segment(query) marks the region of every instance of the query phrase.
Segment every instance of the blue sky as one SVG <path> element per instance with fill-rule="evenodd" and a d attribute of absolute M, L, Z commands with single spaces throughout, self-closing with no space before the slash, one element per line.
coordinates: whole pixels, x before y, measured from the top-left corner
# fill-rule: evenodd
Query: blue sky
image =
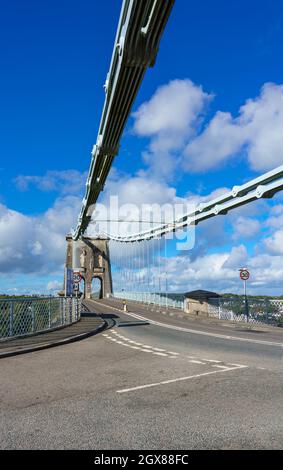
<path fill-rule="evenodd" d="M 90 159 L 91 148 L 95 141 L 104 99 L 103 85 L 109 66 L 121 5 L 119 0 L 89 1 L 10 1 L 2 4 L 0 24 L 1 71 L 0 78 L 0 206 L 0 291 L 43 292 L 58 287 L 62 280 L 62 266 L 64 262 L 64 235 L 74 223 L 78 212 Z M 145 114 L 138 113 L 130 118 L 122 140 L 120 153 L 115 162 L 116 171 L 105 192 L 119 192 L 117 179 L 123 182 L 125 188 L 131 188 L 131 182 L 142 184 L 140 169 L 153 182 L 160 181 L 160 192 L 174 198 L 205 197 L 218 188 L 229 188 L 283 163 L 279 152 L 283 127 L 281 102 L 283 77 L 283 0 L 265 2 L 250 0 L 234 2 L 217 1 L 192 2 L 188 0 L 177 0 L 163 37 L 155 67 L 147 72 L 133 109 L 137 113 L 146 102 Z M 246 261 L 254 272 L 252 288 L 254 292 L 283 294 L 283 281 L 281 239 L 283 245 L 282 198 L 279 194 L 273 201 L 254 204 L 224 221 L 215 221 L 198 230 L 196 249 L 189 255 L 192 271 L 184 273 L 182 281 L 171 289 L 188 290 L 188 286 L 237 291 L 239 278 L 232 279 L 237 264 Z M 182 144 L 172 144 L 165 152 L 174 168 L 158 178 L 156 165 L 163 161 L 164 153 L 154 150 L 164 131 L 144 128 L 143 124 L 152 103 L 157 104 L 156 116 L 158 120 L 160 89 L 174 100 L 183 96 L 188 98 L 188 108 L 184 109 L 184 119 L 190 120 L 182 130 L 179 123 L 177 139 L 181 139 Z M 199 95 L 195 118 L 187 113 L 194 92 Z M 215 154 L 210 151 L 215 142 L 207 132 L 213 125 L 217 125 Z M 180 260 L 172 256 L 172 280 L 175 275 L 175 264 Z M 170 132 L 176 123 L 170 121 L 165 132 Z M 219 144 L 225 141 L 230 148 L 224 151 Z M 214 270 L 211 275 L 206 275 L 212 265 Z M 182 257 L 185 267 L 189 259 Z M 221 151 L 223 156 L 215 163 Z M 229 277 L 228 284 L 221 280 Z M 262 122 L 266 114 L 268 122 Z M 145 151 L 150 157 L 145 160 Z M 219 112 L 231 114 L 223 116 Z"/>

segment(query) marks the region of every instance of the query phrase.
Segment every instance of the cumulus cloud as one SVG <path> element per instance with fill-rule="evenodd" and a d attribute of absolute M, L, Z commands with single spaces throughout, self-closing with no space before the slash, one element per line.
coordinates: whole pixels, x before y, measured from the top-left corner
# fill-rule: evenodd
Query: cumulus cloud
<path fill-rule="evenodd" d="M 188 171 L 205 171 L 216 167 L 230 158 L 242 152 L 246 155 L 251 169 L 258 171 L 265 171 L 283 164 L 283 155 L 282 151 L 283 145 L 283 86 L 272 83 L 265 83 L 262 88 L 259 96 L 254 99 L 248 99 L 239 111 L 239 115 L 235 118 L 228 112 L 222 112 L 218 111 L 200 134 L 189 142 L 184 153 L 184 168 Z"/>
<path fill-rule="evenodd" d="M 275 231 L 275 232 L 272 236 L 265 239 L 264 243 L 265 247 L 268 252 L 268 253 L 276 255 L 283 255 L 283 227 L 282 229 Z"/>
<path fill-rule="evenodd" d="M 48 282 L 46 287 L 48 291 L 49 291 L 53 293 L 55 292 L 53 291 L 57 291 L 62 289 L 63 285 L 62 281 L 53 280 Z"/>
<path fill-rule="evenodd" d="M 152 172 L 169 179 L 179 167 L 188 172 L 202 172 L 216 168 L 230 159 L 237 156 L 247 160 L 251 169 L 257 171 L 266 171 L 282 164 L 283 160 L 283 85 L 271 83 L 264 83 L 257 98 L 247 100 L 240 108 L 237 116 L 233 117 L 229 111 L 217 111 L 210 121 L 205 122 L 204 118 L 207 104 L 215 97 L 189 80 L 174 80 L 158 89 L 150 100 L 142 104 L 133 115 L 134 121 L 133 129 L 135 134 L 150 139 L 148 147 L 143 153 L 144 160 Z"/>
<path fill-rule="evenodd" d="M 192 81 L 188 80 L 174 80 L 159 88 L 148 102 L 143 103 L 133 115 L 134 121 L 133 129 L 136 135 L 150 137 L 150 144 L 147 150 L 143 154 L 144 160 L 150 167 L 152 171 L 168 178 L 176 168 L 179 160 L 177 152 L 182 152 L 184 146 L 195 134 L 197 129 L 200 124 L 206 106 L 213 96 L 203 91 L 201 86 L 197 86 Z"/>
<path fill-rule="evenodd" d="M 55 191 L 64 194 L 77 194 L 81 192 L 85 185 L 86 180 L 87 176 L 87 172 L 80 172 L 76 170 L 64 170 L 62 171 L 47 171 L 45 175 L 41 176 L 31 175 L 18 175 L 14 180 L 17 187 L 20 191 L 26 191 L 33 186 L 42 191 L 47 192 Z"/>
<path fill-rule="evenodd" d="M 242 291 L 242 281 L 240 281 L 238 268 L 245 266 L 249 268 L 251 276 L 248 285 L 248 294 L 261 295 L 267 294 L 272 295 L 283 295 L 283 289 L 282 285 L 283 279 L 283 268 L 281 256 L 273 256 L 266 253 L 249 256 L 244 245 L 240 245 L 221 253 L 210 253 L 200 256 L 193 260 L 190 255 L 176 256 L 166 259 L 162 257 L 162 272 L 167 274 L 167 283 L 169 292 L 184 292 L 197 289 L 205 289 L 214 291 L 219 293 L 230 292 L 238 293 Z M 155 274 L 158 276 L 158 270 Z"/>
<path fill-rule="evenodd" d="M 233 237 L 234 239 L 241 238 L 252 238 L 259 232 L 261 227 L 260 223 L 257 219 L 253 219 L 248 217 L 239 216 L 241 217 L 237 217 L 234 223 L 234 230 Z"/>
<path fill-rule="evenodd" d="M 252 169 L 260 171 L 282 164 L 283 124 L 283 85 L 265 84 L 257 98 L 248 100 L 240 109 L 237 117 L 233 117 L 229 112 L 217 112 L 204 128 L 204 113 L 213 96 L 188 80 L 174 80 L 159 89 L 149 101 L 141 105 L 133 115 L 134 121 L 133 129 L 136 135 L 149 138 L 149 143 L 143 155 L 147 168 L 133 176 L 112 172 L 99 202 L 108 204 L 113 193 L 119 197 L 119 204 L 135 204 L 137 208 L 142 204 L 183 204 L 204 202 L 225 192 L 228 188 L 220 188 L 205 197 L 191 192 L 180 198 L 170 178 L 177 169 L 188 171 L 204 171 L 214 168 L 236 155 L 246 156 Z M 257 219 L 259 208 L 266 209 L 268 202 L 258 202 L 234 211 L 229 215 L 205 222 L 197 227 L 197 241 L 195 249 L 191 252 L 163 260 L 163 272 L 168 271 L 170 291 L 182 291 L 197 288 L 206 288 L 219 291 L 236 289 L 239 284 L 237 267 L 246 263 L 253 271 L 251 283 L 265 286 L 272 281 L 278 289 L 283 280 L 282 258 L 283 234 L 283 211 L 280 202 L 273 209 L 265 225 L 268 236 L 261 235 L 260 242 L 257 235 L 261 226 Z M 56 191 L 61 194 L 52 207 L 43 214 L 36 217 L 27 216 L 0 204 L 0 273 L 36 273 L 40 275 L 62 269 L 65 258 L 65 235 L 75 223 L 82 200 L 71 195 L 80 193 L 85 184 L 86 173 L 69 170 L 65 171 L 50 171 L 42 176 L 19 175 L 15 181 L 19 190 L 27 190 L 32 186 L 45 191 Z M 251 257 L 243 244 L 242 239 L 257 237 L 258 251 Z M 135 218 L 137 213 L 125 212 L 125 218 Z M 210 253 L 212 247 L 221 247 L 221 253 Z M 51 281 L 47 287 L 57 289 L 56 281 Z M 232 242 L 239 244 L 229 249 L 222 249 Z M 96 233 L 93 226 L 88 234 Z M 263 277 L 271 269 L 271 276 Z"/>
<path fill-rule="evenodd" d="M 207 93 L 203 92 L 202 88 L 193 84 L 190 80 L 174 80 L 165 85 L 160 87 L 149 101 L 142 104 L 139 108 L 133 115 L 135 119 L 134 130 L 139 135 L 145 136 L 152 135 L 157 137 L 164 136 L 166 148 L 171 147 L 179 146 L 179 142 L 170 141 L 166 132 L 174 132 L 181 137 L 185 136 L 193 135 L 195 131 L 195 125 L 200 113 L 203 111 L 204 104 L 208 101 L 210 97 Z"/>
<path fill-rule="evenodd" d="M 78 198 L 73 196 L 66 196 L 56 200 L 53 206 L 40 216 L 32 217 L 10 209 L 3 205 L 0 205 L 0 273 L 32 273 L 43 274 L 52 272 L 62 268 L 65 259 L 66 247 L 65 237 L 75 222 L 82 201 Z"/>
<path fill-rule="evenodd" d="M 233 247 L 228 257 L 223 265 L 223 268 L 229 268 L 238 269 L 243 266 L 247 264 L 248 254 L 246 248 L 244 245 L 239 245 L 241 246 L 237 246 Z"/>

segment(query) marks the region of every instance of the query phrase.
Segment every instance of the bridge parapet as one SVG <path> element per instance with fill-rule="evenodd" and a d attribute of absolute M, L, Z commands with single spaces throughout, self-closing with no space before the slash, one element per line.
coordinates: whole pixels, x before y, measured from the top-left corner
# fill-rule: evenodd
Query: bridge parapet
<path fill-rule="evenodd" d="M 81 299 L 66 297 L 37 297 L 33 298 L 27 298 L 5 299 L 0 300 L 0 342 L 19 337 L 29 336 L 70 325 L 80 320 L 81 315 L 82 303 Z"/>

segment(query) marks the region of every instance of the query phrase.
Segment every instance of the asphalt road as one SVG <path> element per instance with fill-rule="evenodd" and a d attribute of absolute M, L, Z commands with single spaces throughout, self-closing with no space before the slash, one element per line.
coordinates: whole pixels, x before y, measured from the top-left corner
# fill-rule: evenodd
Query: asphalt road
<path fill-rule="evenodd" d="M 121 302 L 104 300 L 103 303 L 92 302 L 88 304 L 92 311 L 101 314 L 108 322 L 108 329 L 96 336 L 79 342 L 52 349 L 0 360 L 1 387 L 0 394 L 0 449 L 278 449 L 282 448 L 283 432 L 282 375 L 283 331 L 246 331 L 240 328 L 189 321 L 152 312 L 139 305 L 131 305 L 131 313 L 125 314 L 115 309 L 121 307 Z M 145 324 L 145 318 L 154 323 Z"/>

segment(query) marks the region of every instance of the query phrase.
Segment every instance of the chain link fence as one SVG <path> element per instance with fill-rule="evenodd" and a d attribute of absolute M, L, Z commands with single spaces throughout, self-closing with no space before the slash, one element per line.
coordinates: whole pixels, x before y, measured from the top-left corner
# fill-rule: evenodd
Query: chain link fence
<path fill-rule="evenodd" d="M 116 298 L 133 301 L 141 302 L 147 304 L 153 304 L 161 307 L 170 308 L 168 307 L 179 309 L 184 309 L 184 296 L 178 294 L 178 298 L 174 298 L 172 294 L 165 294 L 145 292 L 128 292 L 124 291 L 122 292 L 115 292 L 111 295 Z"/>
<path fill-rule="evenodd" d="M 239 322 L 266 324 L 273 326 L 283 327 L 283 301 L 266 299 L 255 299 L 247 296 L 247 303 L 244 297 L 227 298 L 224 297 L 220 298 L 211 298 L 208 302 L 208 316 L 218 318 L 222 320 L 227 320 Z"/>
<path fill-rule="evenodd" d="M 24 336 L 46 331 L 58 327 L 72 324 L 78 321 L 81 316 L 81 299 L 62 297 L 36 297 L 38 298 L 10 299 L 0 299 L 0 341 L 16 337 Z"/>

